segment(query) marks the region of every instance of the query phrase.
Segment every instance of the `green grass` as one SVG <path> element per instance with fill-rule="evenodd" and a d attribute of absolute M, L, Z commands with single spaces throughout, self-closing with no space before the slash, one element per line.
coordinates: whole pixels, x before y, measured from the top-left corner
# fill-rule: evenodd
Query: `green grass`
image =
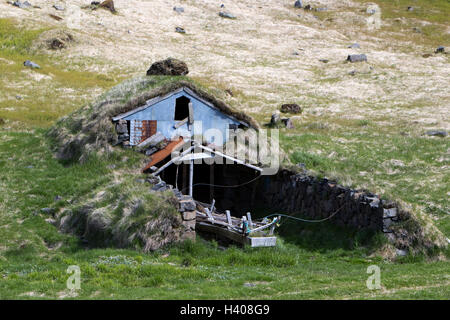
<path fill-rule="evenodd" d="M 146 255 L 137 250 L 86 248 L 76 236 L 58 233 L 58 229 L 44 220 L 50 217 L 39 210 L 44 207 L 63 208 L 76 199 L 90 194 L 93 190 L 109 186 L 114 178 L 110 166 L 114 164 L 117 171 L 138 165 L 139 161 L 131 150 L 106 159 L 92 159 L 83 165 L 64 166 L 53 158 L 42 129 L 28 132 L 0 132 L 0 181 L 2 192 L 0 196 L 0 299 L 38 299 L 71 298 L 66 287 L 68 265 L 78 265 L 81 269 L 81 289 L 75 298 L 98 299 L 255 299 L 302 299 L 349 298 L 353 299 L 390 298 L 430 298 L 445 299 L 449 294 L 447 261 L 430 262 L 424 257 L 401 259 L 394 263 L 370 255 L 374 246 L 378 247 L 386 240 L 356 232 L 352 233 L 329 225 L 320 226 L 282 225 L 280 231 L 283 235 L 275 248 L 231 248 L 224 250 L 215 242 L 198 239 L 197 243 L 187 242 Z M 383 290 L 371 291 L 366 288 L 367 267 L 373 264 L 380 266 Z M 62 196 L 61 200 L 55 200 L 55 196 Z"/>
<path fill-rule="evenodd" d="M 279 229 L 277 248 L 232 248 L 224 250 L 215 242 L 198 239 L 197 243 L 186 242 L 146 255 L 138 250 L 107 248 L 88 248 L 74 235 L 61 233 L 45 219 L 51 218 L 40 210 L 45 207 L 60 209 L 71 207 L 77 199 L 89 197 L 93 191 L 113 188 L 112 196 L 121 197 L 121 191 L 111 186 L 115 178 L 111 165 L 120 170 L 139 165 L 140 158 L 133 151 L 123 151 L 110 158 L 92 158 L 85 163 L 66 166 L 55 160 L 43 130 L 60 117 L 91 101 L 101 92 L 117 83 L 123 75 L 86 73 L 89 63 L 68 64 L 63 59 L 30 50 L 31 44 L 46 29 L 32 30 L 15 27 L 13 21 L 0 18 L 0 117 L 7 121 L 0 128 L 0 299 L 40 299 L 71 298 L 66 286 L 68 265 L 78 265 L 81 269 L 81 289 L 75 298 L 98 299 L 400 299 L 449 299 L 448 250 L 440 254 L 440 261 L 422 256 L 410 256 L 387 262 L 372 251 L 382 248 L 386 240 L 379 235 L 343 229 L 328 224 L 313 226 L 284 222 Z M 308 169 L 321 176 L 336 177 L 344 184 L 367 189 L 410 205 L 414 210 L 431 216 L 441 231 L 449 238 L 450 232 L 448 197 L 448 139 L 424 137 L 408 122 L 382 115 L 359 120 L 304 114 L 294 130 L 282 130 L 281 143 L 293 163 L 304 162 Z M 411 35 L 431 45 L 444 44 L 447 36 L 438 30 L 449 12 L 447 1 L 380 1 L 384 18 L 391 19 L 401 16 L 412 16 L 433 23 L 423 29 L 423 35 Z M 380 266 L 382 290 L 371 291 L 366 288 L 367 267 L 374 264 Z M 258 107 L 260 97 L 247 96 L 237 88 L 232 88 L 237 101 Z M 327 106 L 333 98 L 312 95 L 308 97 L 312 105 Z M 42 69 L 32 70 L 22 67 L 26 58 L 41 65 Z M 135 175 L 128 173 L 123 176 L 128 186 L 134 183 Z M 405 12 L 408 5 L 423 7 L 412 13 Z M 197 78 L 206 86 L 211 85 L 210 79 Z M 254 114 L 259 121 L 267 120 L 267 115 Z M 322 80 L 326 84 L 336 82 L 336 77 Z M 228 85 L 213 82 L 214 86 L 227 89 Z M 296 90 L 292 87 L 287 89 L 274 86 L 273 90 Z M 280 101 L 268 101 L 266 105 L 275 105 Z M 407 30 L 399 27 L 393 31 L 402 32 Z M 44 78 L 40 81 L 32 80 L 37 76 Z M 16 100 L 15 95 L 21 95 L 24 99 Z M 364 105 L 369 111 L 374 106 Z"/>
<path fill-rule="evenodd" d="M 447 0 L 378 0 L 372 1 L 362 0 L 363 3 L 375 3 L 380 6 L 383 21 L 388 21 L 388 24 L 383 23 L 381 30 L 377 30 L 378 36 L 381 32 L 389 32 L 389 37 L 392 41 L 396 39 L 402 41 L 409 40 L 423 45 L 432 46 L 446 45 L 450 40 L 450 35 L 444 31 L 448 25 L 448 15 L 450 11 L 450 2 Z M 413 27 L 420 27 L 423 33 L 416 33 L 412 31 Z M 398 18 L 405 19 L 403 23 L 392 21 Z M 417 22 L 424 21 L 429 24 L 422 26 Z M 409 6 L 413 7 L 414 11 L 406 11 Z M 393 42 L 388 45 L 396 45 Z"/>
<path fill-rule="evenodd" d="M 16 27 L 14 21 L 7 19 L 0 19 L 0 117 L 7 121 L 6 125 L 17 129 L 24 125 L 36 127 L 48 127 L 59 118 L 89 101 L 97 94 L 114 85 L 120 80 L 121 76 L 98 74 L 84 70 L 76 64 L 54 56 L 50 56 L 31 49 L 33 41 L 37 39 L 39 35 L 48 29 L 30 30 Z M 31 69 L 23 66 L 24 60 L 30 60 L 40 65 L 41 69 Z M 20 95 L 21 99 L 15 97 Z"/>

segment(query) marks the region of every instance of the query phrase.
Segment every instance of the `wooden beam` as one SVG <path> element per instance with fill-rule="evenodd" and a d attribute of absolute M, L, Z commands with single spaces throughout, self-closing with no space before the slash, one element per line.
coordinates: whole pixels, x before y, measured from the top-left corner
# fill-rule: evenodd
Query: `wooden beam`
<path fill-rule="evenodd" d="M 229 210 L 226 210 L 226 214 L 227 220 L 229 226 L 232 226 L 232 222 L 231 215 Z"/>
<path fill-rule="evenodd" d="M 249 164 L 248 164 L 241 160 L 227 155 L 220 152 L 204 146 L 200 144 L 196 144 L 196 146 L 210 152 L 218 155 L 222 157 L 233 161 L 238 163 L 239 164 L 243 165 L 258 171 L 262 173 L 263 169 L 259 167 Z"/>
<path fill-rule="evenodd" d="M 247 219 L 249 226 L 250 230 L 251 229 L 253 228 L 253 224 L 251 216 L 251 213 L 249 212 L 247 212 Z"/>

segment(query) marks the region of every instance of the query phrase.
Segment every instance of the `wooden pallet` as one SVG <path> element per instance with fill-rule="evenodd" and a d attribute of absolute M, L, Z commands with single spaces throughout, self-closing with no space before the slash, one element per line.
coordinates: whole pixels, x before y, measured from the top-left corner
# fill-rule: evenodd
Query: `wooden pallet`
<path fill-rule="evenodd" d="M 214 208 L 214 203 L 208 208 L 202 203 L 197 202 L 196 221 L 196 230 L 203 232 L 212 233 L 243 245 L 248 245 L 252 247 L 270 247 L 276 245 L 276 238 L 273 234 L 273 231 L 278 220 L 267 222 L 259 221 L 252 221 L 250 213 L 240 219 L 236 217 L 232 217 L 229 211 L 224 214 L 218 213 Z M 268 233 L 263 236 L 258 236 L 262 233 Z"/>

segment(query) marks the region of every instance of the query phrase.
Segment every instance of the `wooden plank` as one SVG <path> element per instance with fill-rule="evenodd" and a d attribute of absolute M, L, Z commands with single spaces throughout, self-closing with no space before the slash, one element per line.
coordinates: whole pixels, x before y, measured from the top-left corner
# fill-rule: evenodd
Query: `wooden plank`
<path fill-rule="evenodd" d="M 228 229 L 224 228 L 218 226 L 203 222 L 197 222 L 196 225 L 196 230 L 206 232 L 214 233 L 239 243 L 244 244 L 248 243 L 248 241 L 246 237 L 241 234 Z"/>
<path fill-rule="evenodd" d="M 219 156 L 233 161 L 237 163 L 248 167 L 261 172 L 263 171 L 263 169 L 259 167 L 249 164 L 244 161 L 241 160 L 227 155 L 212 149 L 204 146 L 197 143 L 195 143 L 196 146 L 212 153 L 219 155 Z"/>
<path fill-rule="evenodd" d="M 205 212 L 207 213 L 208 219 L 210 219 L 212 222 L 214 219 L 214 218 L 212 214 L 211 214 L 209 209 L 208 208 L 204 208 Z"/>
<path fill-rule="evenodd" d="M 229 210 L 226 210 L 226 213 L 228 225 L 232 226 L 233 225 L 230 212 Z"/>
<path fill-rule="evenodd" d="M 276 246 L 276 237 L 246 237 L 248 244 L 252 247 L 269 247 Z"/>
<path fill-rule="evenodd" d="M 251 216 L 251 213 L 249 212 L 247 212 L 247 219 L 249 226 L 250 230 L 251 229 L 253 228 L 253 224 Z"/>

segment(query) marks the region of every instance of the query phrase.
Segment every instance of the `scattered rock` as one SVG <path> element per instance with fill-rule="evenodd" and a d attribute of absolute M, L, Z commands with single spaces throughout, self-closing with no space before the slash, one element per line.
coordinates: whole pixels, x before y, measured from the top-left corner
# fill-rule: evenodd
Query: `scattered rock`
<path fill-rule="evenodd" d="M 27 60 L 24 62 L 24 66 L 38 69 L 41 67 L 39 65 L 29 60 Z"/>
<path fill-rule="evenodd" d="M 372 15 L 376 13 L 377 11 L 377 7 L 373 6 L 369 6 L 366 10 L 366 13 Z"/>
<path fill-rule="evenodd" d="M 176 27 L 175 30 L 177 33 L 186 33 L 185 29 L 181 27 Z"/>
<path fill-rule="evenodd" d="M 99 7 L 104 8 L 109 10 L 113 13 L 117 13 L 116 12 L 114 5 L 114 1 L 112 0 L 106 0 L 99 4 Z"/>
<path fill-rule="evenodd" d="M 22 100 L 24 98 L 22 96 L 18 95 L 16 95 L 16 99 L 18 100 Z"/>
<path fill-rule="evenodd" d="M 303 6 L 302 1 L 300 0 L 296 0 L 294 4 L 294 7 L 297 8 L 302 8 Z"/>
<path fill-rule="evenodd" d="M 292 120 L 289 118 L 282 118 L 281 121 L 285 126 L 288 129 L 293 129 L 294 127 Z"/>
<path fill-rule="evenodd" d="M 348 61 L 352 63 L 356 62 L 360 62 L 367 61 L 367 56 L 364 54 L 355 54 L 351 55 L 348 55 L 347 60 Z"/>
<path fill-rule="evenodd" d="M 441 46 L 440 46 L 436 49 L 435 53 L 445 53 L 445 47 Z"/>
<path fill-rule="evenodd" d="M 55 4 L 54 6 L 53 4 L 53 8 L 58 11 L 64 11 L 65 9 L 63 6 Z"/>
<path fill-rule="evenodd" d="M 448 135 L 446 131 L 442 130 L 430 130 L 424 133 L 427 134 L 425 135 L 431 136 L 446 137 Z"/>
<path fill-rule="evenodd" d="M 173 10 L 177 12 L 178 13 L 183 13 L 184 12 L 184 8 L 182 7 L 175 7 L 177 6 L 173 7 Z"/>
<path fill-rule="evenodd" d="M 408 6 L 407 9 L 407 11 L 411 12 L 414 11 L 414 7 L 410 6 Z"/>
<path fill-rule="evenodd" d="M 407 251 L 398 249 L 396 249 L 396 252 L 397 256 L 405 256 L 407 255 Z"/>
<path fill-rule="evenodd" d="M 348 48 L 359 49 L 360 47 L 361 46 L 357 43 L 354 43 L 350 45 L 349 44 Z"/>
<path fill-rule="evenodd" d="M 270 124 L 273 125 L 278 125 L 281 120 L 280 115 L 280 113 L 278 112 L 276 112 L 271 115 L 271 119 Z"/>
<path fill-rule="evenodd" d="M 300 106 L 297 104 L 293 103 L 291 104 L 283 104 L 280 109 L 281 112 L 285 113 L 289 113 L 298 114 L 302 112 L 302 110 Z"/>
<path fill-rule="evenodd" d="M 151 66 L 147 71 L 147 75 L 185 75 L 189 73 L 188 67 L 187 67 L 186 63 L 180 60 L 173 58 L 168 58 L 168 59 L 155 62 Z"/>
<path fill-rule="evenodd" d="M 312 6 L 308 4 L 308 6 L 307 4 L 304 8 L 304 10 L 313 10 Z"/>
<path fill-rule="evenodd" d="M 27 1 L 23 2 L 23 3 L 20 1 L 14 1 L 12 4 L 17 7 L 24 9 L 26 9 L 32 7 L 32 5 Z"/>
<path fill-rule="evenodd" d="M 221 11 L 220 13 L 219 11 L 219 16 L 223 17 L 224 18 L 232 19 L 236 19 L 236 15 L 235 17 L 233 14 L 226 12 Z"/>
<path fill-rule="evenodd" d="M 319 59 L 320 62 L 324 63 L 328 63 L 330 61 L 327 59 Z"/>
<path fill-rule="evenodd" d="M 299 54 L 299 52 L 294 50 L 292 54 L 293 55 L 294 55 L 298 56 Z"/>
<path fill-rule="evenodd" d="M 418 33 L 422 33 L 422 30 L 420 28 L 416 27 L 414 27 L 413 30 L 413 32 Z"/>
<path fill-rule="evenodd" d="M 315 8 L 316 13 L 317 12 L 321 12 L 329 10 L 328 9 L 323 7 L 321 8 Z"/>

